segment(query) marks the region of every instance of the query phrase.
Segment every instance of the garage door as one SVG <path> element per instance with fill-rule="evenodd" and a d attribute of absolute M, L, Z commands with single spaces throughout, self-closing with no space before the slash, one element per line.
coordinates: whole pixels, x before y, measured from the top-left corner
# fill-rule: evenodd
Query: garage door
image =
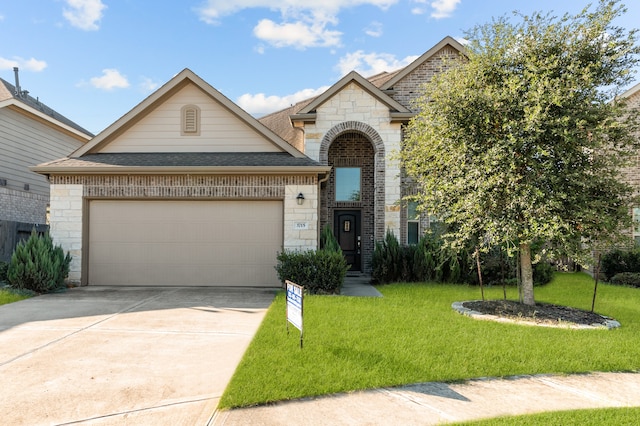
<path fill-rule="evenodd" d="M 277 253 L 283 246 L 283 201 L 143 201 L 95 200 L 90 202 L 88 285 L 198 286 L 279 286 L 274 268 Z"/>

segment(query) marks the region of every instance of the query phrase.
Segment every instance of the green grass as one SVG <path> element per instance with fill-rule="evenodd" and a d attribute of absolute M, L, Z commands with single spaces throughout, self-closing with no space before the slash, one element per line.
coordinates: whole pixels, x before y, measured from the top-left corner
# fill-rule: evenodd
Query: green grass
<path fill-rule="evenodd" d="M 624 426 L 626 425 L 633 426 L 637 425 L 640 418 L 640 407 L 636 408 L 615 408 L 584 410 L 577 410 L 543 413 L 539 414 L 497 418 L 473 422 L 455 423 L 459 426 L 535 426 L 539 425 L 550 426 L 594 426 L 611 425 Z"/>
<path fill-rule="evenodd" d="M 479 288 L 459 285 L 419 284 L 397 284 L 379 288 L 384 298 L 364 298 L 325 296 L 306 296 L 304 310 L 304 349 L 299 348 L 299 331 L 291 326 L 289 336 L 286 329 L 285 298 L 283 294 L 277 296 L 221 399 L 219 408 L 229 408 L 331 393 L 431 381 L 459 381 L 472 378 L 544 373 L 574 373 L 594 371 L 634 371 L 640 369 L 640 346 L 636 343 L 640 330 L 640 290 L 600 284 L 595 311 L 621 321 L 622 327 L 614 330 L 580 330 L 539 327 L 474 320 L 457 313 L 450 307 L 453 302 L 480 298 Z M 587 274 L 558 274 L 552 283 L 536 289 L 536 300 L 588 309 L 591 305 L 593 281 Z M 502 288 L 486 289 L 487 299 L 502 298 Z M 511 289 L 509 297 L 515 299 L 515 290 Z"/>
<path fill-rule="evenodd" d="M 23 294 L 19 294 L 14 292 L 10 290 L 2 289 L 0 289 L 0 305 L 11 303 L 25 299 L 31 297 L 31 296 Z"/>

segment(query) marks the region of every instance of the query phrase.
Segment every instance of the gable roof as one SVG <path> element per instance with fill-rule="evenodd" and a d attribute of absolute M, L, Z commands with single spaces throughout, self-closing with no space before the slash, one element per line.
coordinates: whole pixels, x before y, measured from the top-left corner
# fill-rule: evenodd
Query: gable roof
<path fill-rule="evenodd" d="M 164 174 L 255 174 L 326 173 L 330 167 L 320 165 L 306 156 L 301 158 L 294 157 L 285 152 L 232 153 L 224 152 L 188 152 L 184 153 L 106 153 L 88 154 L 74 158 L 64 158 L 44 163 L 30 169 L 42 174 L 147 174 L 157 173 Z"/>
<path fill-rule="evenodd" d="M 398 71 L 389 79 L 380 86 L 380 90 L 387 90 L 392 88 L 395 84 L 403 79 L 410 74 L 417 68 L 425 62 L 430 59 L 438 52 L 445 47 L 449 46 L 461 53 L 464 53 L 465 49 L 463 45 L 450 36 L 446 36 L 446 37 L 407 66 Z"/>
<path fill-rule="evenodd" d="M 316 107 L 348 83 L 352 72 L 335 84 L 320 96 L 308 99 L 299 102 L 285 109 L 274 112 L 261 117 L 260 121 L 294 146 L 303 147 L 303 132 L 298 128 L 293 126 L 291 120 L 308 121 L 314 121 L 311 112 Z M 444 47 L 449 46 L 463 54 L 465 50 L 463 45 L 448 35 L 438 43 L 407 66 L 391 72 L 384 72 L 365 78 L 356 73 L 359 76 L 354 78 L 358 80 L 362 79 L 368 81 L 368 91 L 375 93 L 378 98 L 394 100 L 387 94 L 395 85 L 439 52 Z M 407 120 L 413 117 L 411 113 L 397 111 L 393 114 L 397 120 Z M 341 86 L 341 82 L 345 79 L 349 80 Z M 371 89 L 372 85 L 376 90 Z"/>
<path fill-rule="evenodd" d="M 640 83 L 637 83 L 620 95 L 617 97 L 624 98 L 628 98 L 634 95 L 640 91 Z"/>
<path fill-rule="evenodd" d="M 172 79 L 111 125 L 84 146 L 73 152 L 70 156 L 31 167 L 32 171 L 45 175 L 60 174 L 181 174 L 325 174 L 331 167 L 321 165 L 296 149 L 188 69 L 184 69 Z M 276 152 L 102 152 L 101 149 L 113 141 L 181 90 L 188 85 L 194 85 L 263 138 L 267 142 L 278 148 Z"/>
<path fill-rule="evenodd" d="M 0 78 L 0 108 L 8 108 L 17 110 L 50 126 L 56 127 L 59 130 L 71 135 L 80 140 L 85 142 L 95 135 L 93 134 L 76 123 L 49 107 L 38 99 L 31 96 L 24 92 L 19 95 L 17 93 L 16 87 L 4 79 Z"/>
<path fill-rule="evenodd" d="M 336 83 L 319 96 L 305 106 L 296 114 L 291 116 L 291 120 L 300 120 L 304 121 L 313 118 L 318 107 L 334 96 L 351 83 L 355 83 L 372 96 L 390 108 L 392 118 L 397 118 L 406 119 L 413 115 L 408 109 L 383 92 L 370 81 L 366 79 L 355 71 L 351 71 Z"/>
<path fill-rule="evenodd" d="M 147 115 L 186 85 L 193 84 L 209 96 L 245 124 L 257 132 L 281 151 L 287 153 L 296 158 L 302 158 L 306 156 L 293 147 L 269 129 L 190 70 L 186 68 L 174 77 L 111 125 L 98 135 L 86 145 L 72 153 L 70 157 L 81 157 L 88 154 L 97 154 L 101 148 L 107 145 L 128 129 Z"/>

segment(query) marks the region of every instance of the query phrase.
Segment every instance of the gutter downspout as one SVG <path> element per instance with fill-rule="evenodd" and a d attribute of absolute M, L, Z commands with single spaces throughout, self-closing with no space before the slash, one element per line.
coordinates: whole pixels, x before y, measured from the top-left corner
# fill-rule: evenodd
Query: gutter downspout
<path fill-rule="evenodd" d="M 329 172 L 326 172 L 323 178 L 318 180 L 318 188 L 317 192 L 318 194 L 317 213 L 318 221 L 318 225 L 320 225 L 321 217 L 321 184 L 325 182 L 329 179 L 331 171 L 327 171 Z M 318 249 L 320 248 L 320 244 L 321 234 L 322 230 L 320 226 L 318 226 L 317 233 Z"/>

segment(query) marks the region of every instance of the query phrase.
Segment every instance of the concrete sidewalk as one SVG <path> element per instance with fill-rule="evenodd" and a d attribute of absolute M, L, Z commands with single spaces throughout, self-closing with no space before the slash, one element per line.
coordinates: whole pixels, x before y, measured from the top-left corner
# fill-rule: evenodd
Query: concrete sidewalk
<path fill-rule="evenodd" d="M 640 373 L 594 373 L 586 375 L 570 375 L 564 376 L 542 375 L 517 377 L 506 379 L 492 379 L 474 380 L 456 384 L 428 383 L 327 396 L 279 403 L 264 406 L 216 412 L 211 424 L 217 426 L 264 425 L 434 425 L 467 421 L 510 415 L 528 414 L 540 412 L 594 408 L 640 406 Z"/>
<path fill-rule="evenodd" d="M 0 423 L 4 425 L 205 425 L 210 419 L 226 386 L 259 326 L 275 294 L 275 289 L 96 287 L 81 287 L 57 294 L 44 295 L 0 307 Z"/>

